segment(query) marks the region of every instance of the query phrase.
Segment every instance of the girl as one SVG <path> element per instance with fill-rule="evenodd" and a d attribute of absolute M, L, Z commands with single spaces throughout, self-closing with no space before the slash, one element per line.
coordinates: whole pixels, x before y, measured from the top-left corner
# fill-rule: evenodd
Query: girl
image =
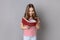
<path fill-rule="evenodd" d="M 40 20 L 36 13 L 35 9 L 33 4 L 28 4 L 26 8 L 26 10 L 24 16 L 25 17 L 21 17 L 27 21 L 31 22 L 36 22 L 36 25 L 34 26 L 24 25 L 21 21 L 20 28 L 21 26 L 21 30 L 22 28 L 24 32 L 23 35 L 23 40 L 36 40 L 36 35 L 37 31 L 40 27 L 39 26 Z M 34 21 L 32 21 L 32 20 L 33 20 Z"/>

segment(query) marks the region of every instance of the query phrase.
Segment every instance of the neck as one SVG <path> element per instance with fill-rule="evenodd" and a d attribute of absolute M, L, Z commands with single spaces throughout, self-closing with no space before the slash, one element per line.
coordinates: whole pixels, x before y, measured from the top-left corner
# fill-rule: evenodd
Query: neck
<path fill-rule="evenodd" d="M 32 18 L 32 16 L 29 17 Z"/>

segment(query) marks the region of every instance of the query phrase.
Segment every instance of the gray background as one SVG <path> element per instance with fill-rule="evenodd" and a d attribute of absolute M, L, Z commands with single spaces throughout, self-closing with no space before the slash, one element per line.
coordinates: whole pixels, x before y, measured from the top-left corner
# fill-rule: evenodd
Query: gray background
<path fill-rule="evenodd" d="M 19 25 L 21 21 L 22 16 L 23 17 L 26 5 L 29 3 L 33 3 L 35 7 L 37 13 L 40 18 L 41 24 L 41 28 L 42 29 L 38 30 L 37 35 L 37 40 L 60 40 L 60 13 L 59 15 L 60 11 L 60 7 L 59 3 L 60 5 L 60 0 L 0 0 L 0 40 L 22 40 L 23 38 L 23 30 L 20 29 L 20 25 Z"/>

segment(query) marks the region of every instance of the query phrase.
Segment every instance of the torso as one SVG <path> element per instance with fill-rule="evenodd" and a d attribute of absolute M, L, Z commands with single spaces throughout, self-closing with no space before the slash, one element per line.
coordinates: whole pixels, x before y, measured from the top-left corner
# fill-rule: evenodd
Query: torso
<path fill-rule="evenodd" d="M 37 30 L 35 26 L 33 26 L 29 29 L 24 30 L 24 36 L 36 36 L 36 34 Z M 36 20 L 32 21 L 34 19 L 29 19 L 30 22 L 36 22 L 34 21 Z"/>

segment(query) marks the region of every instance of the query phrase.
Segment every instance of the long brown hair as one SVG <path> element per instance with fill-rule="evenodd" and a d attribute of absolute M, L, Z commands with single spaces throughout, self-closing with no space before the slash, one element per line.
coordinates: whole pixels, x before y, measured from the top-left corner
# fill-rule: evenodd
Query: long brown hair
<path fill-rule="evenodd" d="M 34 5 L 32 4 L 28 4 L 25 11 L 24 17 L 28 20 L 30 17 L 29 12 L 29 8 L 32 7 L 34 12 L 34 14 L 32 16 L 33 19 L 36 19 L 37 16 Z"/>

